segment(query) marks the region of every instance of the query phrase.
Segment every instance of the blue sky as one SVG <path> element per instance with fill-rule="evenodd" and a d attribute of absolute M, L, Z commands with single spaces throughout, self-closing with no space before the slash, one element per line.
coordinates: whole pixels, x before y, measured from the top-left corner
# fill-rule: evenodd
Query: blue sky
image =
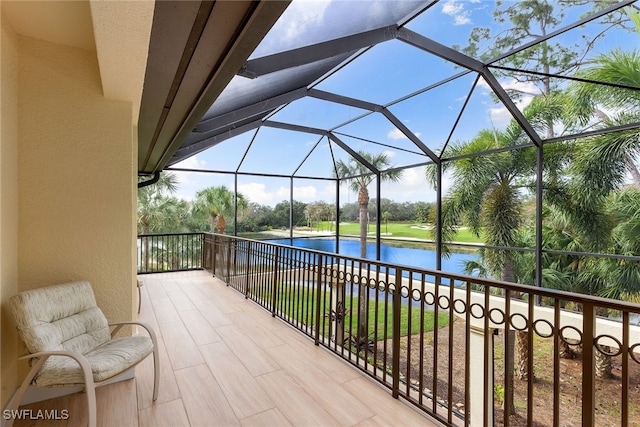
<path fill-rule="evenodd" d="M 384 105 L 463 70 L 450 63 L 409 46 L 396 39 L 373 47 L 337 73 L 318 84 L 315 88 Z M 469 98 L 467 107 L 451 140 L 468 140 L 483 128 L 504 128 L 511 117 L 503 105 L 495 103 L 488 85 L 482 81 L 470 94 L 475 75 L 467 75 L 430 91 L 390 106 L 389 110 L 395 115 L 432 150 L 439 150 L 447 138 L 464 102 Z M 397 9 L 388 1 L 372 1 L 338 0 L 335 5 L 330 1 L 305 1 L 293 3 L 253 55 L 258 57 L 266 53 L 298 47 L 310 37 L 317 41 L 345 35 L 355 25 L 362 26 Z M 262 128 L 258 133 L 239 170 L 249 172 L 291 174 L 299 167 L 298 175 L 313 176 L 331 176 L 331 154 L 326 140 L 319 140 L 317 135 Z M 465 44 L 472 27 L 492 25 L 493 1 L 469 0 L 447 0 L 440 2 L 408 25 L 410 29 L 448 46 Z M 343 137 L 353 148 L 373 152 L 385 152 L 395 166 L 409 165 L 427 161 L 426 156 L 401 150 L 417 151 L 410 141 L 387 119 L 377 113 L 334 131 L 354 135 L 398 148 L 378 146 L 365 141 Z M 363 110 L 309 98 L 304 98 L 294 102 L 273 116 L 271 120 L 328 129 L 363 114 Z M 226 141 L 176 165 L 184 168 L 235 171 L 254 135 L 253 131 Z M 290 199 L 290 180 L 249 176 L 238 176 L 238 189 L 251 201 L 272 206 L 281 201 Z M 383 185 L 383 196 L 397 201 L 434 201 L 435 193 L 425 179 L 423 167 L 405 170 L 401 183 Z M 180 187 L 177 196 L 191 201 L 198 190 L 213 185 L 224 185 L 234 189 L 234 175 L 218 174 L 179 173 Z M 333 182 L 296 179 L 294 183 L 294 199 L 306 202 L 322 200 L 333 202 L 336 187 Z M 614 45 L 624 43 L 625 48 L 637 47 L 638 38 L 626 33 L 608 36 L 594 49 L 594 54 L 608 50 Z M 594 24 L 586 29 L 580 28 L 561 36 L 562 44 L 582 43 L 581 34 L 592 32 L 601 26 Z M 502 85 L 533 94 L 537 92 L 535 86 L 506 78 L 501 80 Z M 581 6 L 568 10 L 562 25 L 572 22 L 587 10 Z M 344 187 L 341 191 L 341 202 L 353 202 L 357 198 Z M 347 161 L 348 155 L 334 146 L 333 156 Z M 525 108 L 532 96 L 524 96 L 515 103 L 520 108 Z M 315 150 L 301 167 L 301 162 L 315 145 Z M 331 31 L 323 28 L 327 22 L 331 23 Z M 375 197 L 375 187 L 371 185 L 370 194 Z M 446 176 L 444 186 L 445 192 L 449 184 Z M 337 9 L 352 8 L 351 13 Z"/>

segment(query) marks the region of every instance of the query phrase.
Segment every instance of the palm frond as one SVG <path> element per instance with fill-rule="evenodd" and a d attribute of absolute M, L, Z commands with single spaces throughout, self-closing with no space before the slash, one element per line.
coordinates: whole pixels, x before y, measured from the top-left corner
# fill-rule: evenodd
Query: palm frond
<path fill-rule="evenodd" d="M 363 164 L 351 156 L 347 162 L 340 160 L 336 161 L 333 176 L 342 180 L 347 183 L 351 191 L 358 192 L 361 188 L 365 188 L 375 180 L 376 175 Z M 361 150 L 356 153 L 381 172 L 380 177 L 382 181 L 393 182 L 399 182 L 402 177 L 403 171 L 394 169 L 387 154 L 385 152 L 372 154 Z"/>

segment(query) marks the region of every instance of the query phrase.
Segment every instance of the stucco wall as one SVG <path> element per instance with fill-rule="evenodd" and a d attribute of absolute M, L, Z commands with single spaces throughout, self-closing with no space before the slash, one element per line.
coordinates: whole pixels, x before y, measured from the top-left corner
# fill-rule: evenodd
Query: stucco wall
<path fill-rule="evenodd" d="M 91 280 L 100 305 L 110 321 L 133 319 L 136 313 L 135 272 L 135 231 L 137 143 L 133 131 L 131 102 L 107 100 L 103 95 L 96 53 L 21 36 L 11 25 L 8 12 L 0 1 L 0 298 L 2 309 L 0 317 L 1 373 L 0 405 L 6 405 L 26 370 L 26 363 L 16 363 L 16 357 L 24 351 L 6 306 L 6 300 L 19 291 L 79 279 Z"/>
<path fill-rule="evenodd" d="M 133 315 L 134 298 L 135 238 L 131 231 L 135 221 L 135 176 L 134 163 L 135 148 L 132 136 L 131 103 L 107 100 L 102 95 L 97 61 L 94 53 L 78 49 L 22 37 L 19 41 L 20 62 L 19 133 L 19 290 L 86 278 L 93 284 L 98 301 L 111 321 L 130 319 Z"/>
<path fill-rule="evenodd" d="M 2 308 L 0 315 L 0 335 L 1 349 L 0 366 L 1 372 L 0 403 L 4 408 L 17 384 L 16 360 L 18 339 L 14 324 L 5 307 L 8 298 L 18 291 L 18 196 L 18 146 L 17 142 L 18 124 L 18 39 L 10 24 L 2 16 L 0 20 L 0 300 Z"/>

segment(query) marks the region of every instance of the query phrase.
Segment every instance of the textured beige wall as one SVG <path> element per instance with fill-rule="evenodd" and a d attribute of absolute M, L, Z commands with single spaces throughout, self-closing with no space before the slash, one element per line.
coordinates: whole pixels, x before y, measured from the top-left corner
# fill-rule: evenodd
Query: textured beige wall
<path fill-rule="evenodd" d="M 0 339 L 1 347 L 0 367 L 1 371 L 0 386 L 0 403 L 4 409 L 17 384 L 16 360 L 18 339 L 14 324 L 5 307 L 8 298 L 18 291 L 18 196 L 18 146 L 17 142 L 18 126 L 18 38 L 2 14 L 0 21 L 0 300 L 2 309 L 0 315 Z"/>
<path fill-rule="evenodd" d="M 140 107 L 144 82 L 151 30 L 156 0 L 117 1 L 107 0 L 90 0 L 90 6 L 93 29 L 103 91 L 104 95 L 108 98 L 128 101 L 132 102 L 133 121 L 137 124 Z"/>
<path fill-rule="evenodd" d="M 1 385 L 0 404 L 4 408 L 27 367 L 16 362 L 16 356 L 24 351 L 6 306 L 6 300 L 19 291 L 83 278 L 92 282 L 99 302 L 110 322 L 135 318 L 136 306 L 135 280 L 136 268 L 135 232 L 137 141 L 134 137 L 131 102 L 108 100 L 103 95 L 96 52 L 33 39 L 16 34 L 0 1 L 0 246 L 0 302 Z"/>
<path fill-rule="evenodd" d="M 19 286 L 21 290 L 86 278 L 94 287 L 98 302 L 110 321 L 131 319 L 134 313 L 135 245 L 135 172 L 136 147 L 132 136 L 131 103 L 107 100 L 102 95 L 99 72 L 95 54 L 79 49 L 21 37 L 20 41 L 19 160 Z"/>

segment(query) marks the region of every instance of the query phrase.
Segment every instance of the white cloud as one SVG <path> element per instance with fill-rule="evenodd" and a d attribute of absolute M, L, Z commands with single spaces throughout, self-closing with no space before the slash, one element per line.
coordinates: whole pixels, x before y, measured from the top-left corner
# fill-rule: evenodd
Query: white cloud
<path fill-rule="evenodd" d="M 464 6 L 462 3 L 458 3 L 454 0 L 448 0 L 443 4 L 442 8 L 442 12 L 448 15 L 453 16 L 459 13 L 464 10 Z"/>
<path fill-rule="evenodd" d="M 327 184 L 326 184 L 324 188 L 320 191 L 318 195 L 321 200 L 332 200 L 335 198 L 336 190 L 336 184 L 332 182 Z"/>
<path fill-rule="evenodd" d="M 206 161 L 197 158 L 197 156 L 193 156 L 179 162 L 172 166 L 176 168 L 189 169 L 205 169 Z M 171 172 L 176 176 L 179 186 L 184 186 L 193 185 L 197 183 L 197 179 L 192 179 L 196 177 L 201 176 L 201 174 L 186 172 L 175 171 Z"/>
<path fill-rule="evenodd" d="M 454 25 L 456 25 L 456 26 L 469 24 L 471 23 L 471 19 L 469 17 L 467 13 L 463 14 L 461 14 L 454 16 Z"/>
<path fill-rule="evenodd" d="M 505 128 L 513 117 L 506 107 L 502 106 L 500 107 L 494 107 L 488 109 L 488 113 L 493 125 L 498 128 Z M 525 108 L 530 104 L 534 97 L 532 96 L 526 95 L 513 102 L 521 112 Z"/>
<path fill-rule="evenodd" d="M 493 126 L 497 128 L 505 128 L 513 117 L 508 110 L 504 107 L 497 107 L 493 108 L 488 108 L 488 114 L 490 119 Z"/>
<path fill-rule="evenodd" d="M 500 81 L 502 87 L 507 90 L 514 90 L 521 94 L 520 98 L 514 101 L 515 106 L 521 111 L 529 105 L 533 99 L 535 95 L 541 93 L 534 83 L 530 82 L 521 82 L 513 78 Z M 503 128 L 507 126 L 512 117 L 511 113 L 502 105 L 486 109 L 493 126 L 499 128 Z M 490 87 L 484 79 L 480 79 L 478 85 L 486 89 L 485 95 L 489 96 L 492 91 Z"/>
<path fill-rule="evenodd" d="M 192 201 L 195 197 L 195 193 L 201 189 L 204 188 L 202 184 L 205 174 L 198 172 L 194 172 L 172 171 L 178 182 L 178 190 L 175 195 L 177 198 Z M 176 168 L 202 170 L 206 169 L 206 161 L 195 156 L 192 156 L 172 166 Z"/>
<path fill-rule="evenodd" d="M 383 197 L 400 202 L 409 201 L 413 202 L 424 201 L 434 201 L 436 195 L 434 190 L 428 182 L 426 178 L 425 168 L 419 166 L 419 168 L 404 169 L 402 176 L 401 181 L 396 183 L 383 183 L 382 192 L 383 190 Z"/>
<path fill-rule="evenodd" d="M 406 139 L 406 137 L 399 129 L 395 128 L 394 129 L 389 132 L 388 131 L 387 137 L 390 139 L 397 140 L 402 139 Z"/>
<path fill-rule="evenodd" d="M 239 184 L 238 187 L 238 191 L 248 198 L 249 202 L 254 202 L 260 204 L 271 204 L 275 203 L 276 194 L 273 192 L 268 192 L 265 184 L 261 183 L 251 182 L 253 183 Z"/>
<path fill-rule="evenodd" d="M 425 170 L 421 168 L 417 169 L 413 168 L 411 169 L 407 169 L 403 172 L 402 179 L 403 183 L 409 186 L 415 186 L 424 184 L 425 178 Z"/>
<path fill-rule="evenodd" d="M 238 185 L 238 191 L 247 197 L 250 202 L 272 206 L 284 200 L 289 200 L 290 196 L 290 188 L 285 186 L 281 186 L 275 189 L 268 189 L 264 183 L 252 182 Z M 305 202 L 318 200 L 318 189 L 314 186 L 294 186 L 294 199 Z"/>
<path fill-rule="evenodd" d="M 258 57 L 276 51 L 287 50 L 301 45 L 302 37 L 308 32 L 309 28 L 322 28 L 325 17 L 325 13 L 332 0 L 317 0 L 309 1 L 293 2 L 287 9 L 258 47 L 254 53 Z"/>
<path fill-rule="evenodd" d="M 178 168 L 191 169 L 202 169 L 206 165 L 206 161 L 199 159 L 197 155 L 194 155 L 183 160 L 175 164 L 174 167 Z"/>
<path fill-rule="evenodd" d="M 388 132 L 387 137 L 390 139 L 395 140 L 408 139 L 406 135 L 403 132 L 396 128 L 394 128 L 394 129 Z M 422 136 L 420 132 L 417 132 L 414 134 L 418 137 Z"/>
<path fill-rule="evenodd" d="M 289 200 L 290 196 L 290 189 L 287 187 L 281 186 L 275 191 L 274 202 L 279 202 L 283 200 Z"/>
<path fill-rule="evenodd" d="M 470 24 L 471 20 L 469 16 L 470 12 L 466 10 L 464 3 L 453 0 L 447 0 L 442 7 L 442 13 L 454 17 L 454 25 L 463 25 Z"/>
<path fill-rule="evenodd" d="M 308 186 L 298 187 L 294 186 L 294 199 L 303 201 L 308 200 L 315 200 L 318 196 L 318 191 L 316 187 L 312 186 Z"/>

